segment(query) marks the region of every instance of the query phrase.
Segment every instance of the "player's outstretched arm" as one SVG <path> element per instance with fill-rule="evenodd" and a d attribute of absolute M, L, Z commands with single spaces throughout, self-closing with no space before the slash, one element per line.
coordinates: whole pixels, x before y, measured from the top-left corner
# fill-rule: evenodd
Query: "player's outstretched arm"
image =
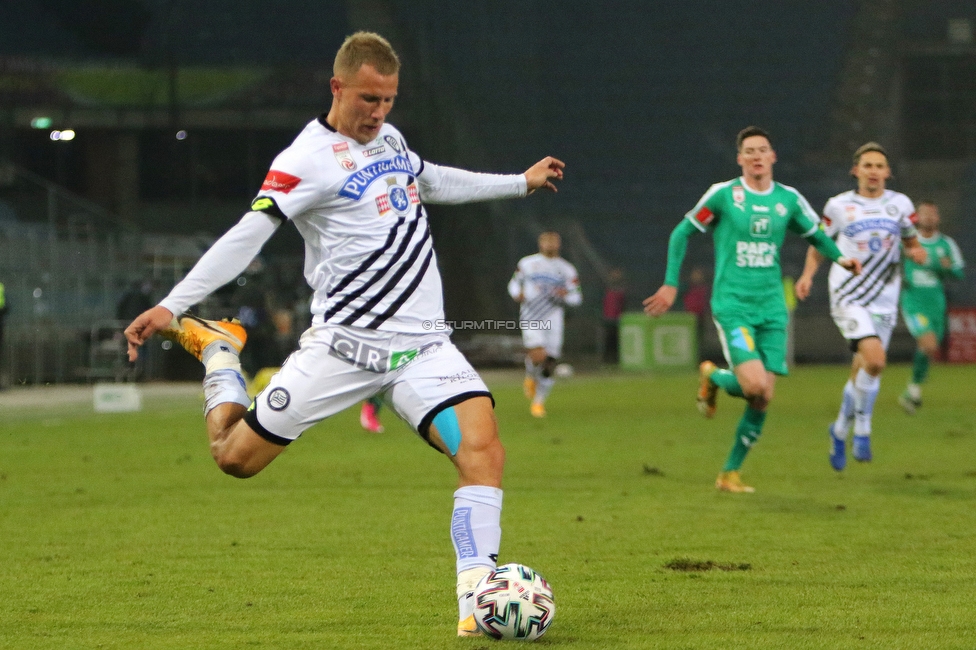
<path fill-rule="evenodd" d="M 525 173 L 527 195 L 532 193 L 538 189 L 545 189 L 555 192 L 559 191 L 552 181 L 557 180 L 562 180 L 565 165 L 562 161 L 550 156 L 546 157 L 528 169 Z"/>
<path fill-rule="evenodd" d="M 677 291 L 677 287 L 668 285 L 662 285 L 654 294 L 643 301 L 644 312 L 650 316 L 656 317 L 662 315 L 670 309 L 676 299 Z"/>
<path fill-rule="evenodd" d="M 124 331 L 127 342 L 129 362 L 135 362 L 138 357 L 138 348 L 143 344 L 156 332 L 169 326 L 175 315 L 167 308 L 157 305 L 139 315 Z"/>

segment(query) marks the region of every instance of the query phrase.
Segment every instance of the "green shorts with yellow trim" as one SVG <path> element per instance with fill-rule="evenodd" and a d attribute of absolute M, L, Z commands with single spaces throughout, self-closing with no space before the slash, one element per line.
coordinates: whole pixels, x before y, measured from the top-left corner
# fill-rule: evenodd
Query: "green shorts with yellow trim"
<path fill-rule="evenodd" d="M 941 343 L 944 337 L 946 328 L 946 322 L 945 313 L 941 311 L 936 312 L 914 308 L 914 309 L 907 305 L 903 305 L 902 310 L 902 316 L 911 335 L 917 339 L 930 332 L 934 333 L 938 341 Z"/>
<path fill-rule="evenodd" d="M 726 359 L 732 368 L 747 361 L 759 359 L 767 370 L 781 376 L 785 376 L 789 373 L 786 361 L 787 347 L 787 318 L 770 318 L 759 320 L 736 314 L 717 314 L 713 317 Z"/>

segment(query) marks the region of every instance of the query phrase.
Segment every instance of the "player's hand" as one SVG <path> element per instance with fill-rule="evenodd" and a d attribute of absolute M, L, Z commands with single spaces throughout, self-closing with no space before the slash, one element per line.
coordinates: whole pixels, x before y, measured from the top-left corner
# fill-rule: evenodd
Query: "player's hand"
<path fill-rule="evenodd" d="M 913 262 L 919 265 L 925 265 L 927 261 L 928 256 L 924 247 L 920 246 L 914 246 L 907 248 L 905 252 Z"/>
<path fill-rule="evenodd" d="M 124 331 L 127 342 L 129 362 L 135 362 L 138 357 L 138 348 L 144 343 L 156 332 L 169 326 L 173 319 L 174 314 L 164 307 L 158 305 L 139 315 Z"/>
<path fill-rule="evenodd" d="M 563 287 L 555 287 L 552 292 L 555 297 L 561 299 L 568 295 L 568 291 Z"/>
<path fill-rule="evenodd" d="M 949 257 L 944 255 L 940 255 L 939 258 L 940 265 L 942 268 L 947 270 L 952 268 L 952 259 Z"/>
<path fill-rule="evenodd" d="M 643 301 L 644 311 L 647 314 L 654 317 L 659 316 L 668 311 L 675 301 L 677 293 L 677 287 L 666 285 L 662 285 L 655 294 L 649 297 Z"/>
<path fill-rule="evenodd" d="M 524 174 L 526 179 L 527 191 L 527 195 L 531 194 L 538 189 L 547 189 L 553 192 L 558 192 L 556 185 L 551 181 L 563 179 L 563 171 L 565 164 L 561 161 L 553 157 L 549 156 L 540 161 L 528 169 Z"/>
<path fill-rule="evenodd" d="M 853 258 L 842 258 L 836 262 L 841 266 L 849 271 L 854 275 L 860 275 L 862 268 L 860 260 Z"/>
<path fill-rule="evenodd" d="M 801 275 L 794 284 L 794 293 L 799 300 L 805 300 L 810 294 L 812 288 L 813 278 L 807 276 Z"/>

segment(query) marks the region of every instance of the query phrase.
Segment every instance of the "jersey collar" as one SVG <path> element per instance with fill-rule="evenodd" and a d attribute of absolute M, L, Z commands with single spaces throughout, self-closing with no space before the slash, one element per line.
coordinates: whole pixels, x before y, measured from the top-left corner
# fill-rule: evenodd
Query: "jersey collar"
<path fill-rule="evenodd" d="M 752 188 L 748 185 L 744 177 L 740 176 L 739 180 L 745 189 L 747 191 L 753 194 L 763 196 L 771 194 L 775 188 L 775 181 L 771 181 L 770 187 L 765 191 L 759 191 Z"/>

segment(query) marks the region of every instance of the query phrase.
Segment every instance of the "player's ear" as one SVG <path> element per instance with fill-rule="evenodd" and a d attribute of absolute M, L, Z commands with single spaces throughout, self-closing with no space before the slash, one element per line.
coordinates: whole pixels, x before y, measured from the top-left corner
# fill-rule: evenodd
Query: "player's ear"
<path fill-rule="evenodd" d="M 332 77 L 330 80 L 330 88 L 333 96 L 336 96 L 342 87 L 340 79 L 336 77 Z"/>

